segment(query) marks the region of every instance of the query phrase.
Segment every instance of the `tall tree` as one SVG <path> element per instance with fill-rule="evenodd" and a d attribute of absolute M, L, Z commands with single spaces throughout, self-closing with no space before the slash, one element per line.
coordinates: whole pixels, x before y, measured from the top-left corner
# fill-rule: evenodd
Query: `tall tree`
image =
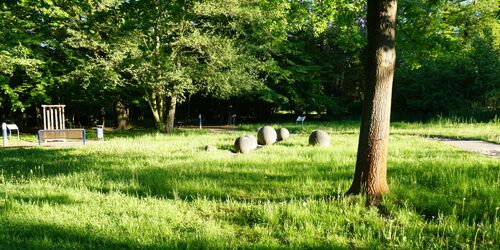
<path fill-rule="evenodd" d="M 397 42 L 399 50 L 398 55 L 398 70 L 395 77 L 393 108 L 393 115 L 401 114 L 406 118 L 414 118 L 426 119 L 433 118 L 438 114 L 446 116 L 463 116 L 467 118 L 490 119 L 499 113 L 500 107 L 500 72 L 498 68 L 500 61 L 500 22 L 498 22 L 498 1 L 491 0 L 461 1 L 399 0 L 397 29 L 398 33 Z M 411 117 L 404 116 L 411 113 Z"/>
<path fill-rule="evenodd" d="M 15 112 L 24 112 L 26 108 L 32 107 L 49 98 L 46 90 L 51 81 L 43 71 L 47 71 L 47 66 L 48 62 L 43 60 L 44 48 L 48 44 L 42 43 L 44 40 L 44 34 L 48 32 L 48 28 L 43 28 L 38 25 L 42 16 L 34 13 L 30 3 L 26 1 L 21 2 L 9 2 L 0 4 L 0 101 L 1 119 L 7 119 Z"/>
<path fill-rule="evenodd" d="M 392 86 L 396 60 L 395 39 L 397 0 L 368 0 L 367 12 L 368 44 L 366 74 L 367 79 L 364 88 L 364 94 L 363 109 L 356 166 L 353 182 L 347 194 L 367 193 L 369 204 L 376 205 L 380 200 L 381 196 L 389 190 L 387 182 L 387 158 L 391 104 Z"/>
<path fill-rule="evenodd" d="M 192 94 L 198 92 L 210 93 L 220 98 L 237 93 L 244 89 L 250 89 L 258 85 L 262 85 L 267 61 L 273 60 L 262 55 L 262 48 L 270 44 L 266 39 L 269 35 L 271 41 L 279 36 L 283 39 L 287 33 L 278 34 L 272 32 L 274 11 L 265 12 L 266 7 L 275 5 L 266 1 L 227 1 L 222 4 L 217 1 L 206 1 L 184 0 L 168 1 L 150 0 L 148 1 L 130 1 L 122 5 L 127 21 L 124 26 L 124 39 L 128 41 L 130 49 L 127 72 L 131 77 L 131 81 L 142 87 L 158 127 L 170 133 L 173 129 L 176 105 Z M 264 24 L 262 20 L 271 22 Z M 257 37 L 259 31 L 262 37 Z"/>

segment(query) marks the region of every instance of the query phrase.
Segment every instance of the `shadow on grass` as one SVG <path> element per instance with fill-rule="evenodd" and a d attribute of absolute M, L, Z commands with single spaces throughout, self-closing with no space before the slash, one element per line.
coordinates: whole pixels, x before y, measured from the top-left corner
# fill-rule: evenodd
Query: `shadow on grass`
<path fill-rule="evenodd" d="M 118 191 L 141 197 L 151 196 L 170 199 L 175 198 L 191 200 L 201 197 L 210 199 L 225 200 L 229 199 L 251 201 L 282 201 L 294 199 L 329 199 L 338 195 L 336 191 L 330 188 L 328 183 L 337 183 L 350 179 L 349 171 L 336 173 L 329 171 L 329 167 L 318 164 L 314 166 L 306 161 L 286 161 L 278 169 L 271 172 L 265 170 L 271 167 L 266 163 L 237 162 L 229 167 L 224 168 L 227 163 L 217 160 L 207 160 L 202 167 L 194 165 L 191 158 L 183 155 L 169 156 L 157 156 L 157 162 L 165 162 L 162 166 L 147 166 L 144 155 L 131 153 L 119 156 L 108 154 L 87 152 L 82 154 L 78 149 L 68 148 L 19 148 L 0 151 L 0 178 L 13 183 L 23 183 L 39 179 L 49 182 L 54 178 L 77 175 L 84 179 L 94 178 L 91 180 L 75 183 L 68 182 L 64 184 L 70 187 L 81 185 L 88 189 L 104 193 L 111 191 Z M 142 167 L 135 169 L 122 163 L 128 164 L 134 162 Z M 305 166 L 310 168 L 307 173 L 301 170 Z M 175 157 L 176 164 L 168 163 Z M 323 183 L 321 187 L 314 186 L 319 183 Z M 95 178 L 101 180 L 96 183 Z"/>
<path fill-rule="evenodd" d="M 81 203 L 72 199 L 69 195 L 65 194 L 61 194 L 53 195 L 45 194 L 40 196 L 28 194 L 24 194 L 14 193 L 15 194 L 4 192 L 0 192 L 0 196 L 6 197 L 10 200 L 19 201 L 17 202 L 25 203 L 43 205 L 43 204 L 60 205 L 68 205 L 70 204 Z"/>
<path fill-rule="evenodd" d="M 0 227 L 0 249 L 97 249 L 185 249 L 189 248 L 200 249 L 206 249 L 210 246 L 219 248 L 214 241 L 206 239 L 199 235 L 195 237 L 187 237 L 183 239 L 151 243 L 140 243 L 135 239 L 131 239 L 126 236 L 113 238 L 106 235 L 106 232 L 96 232 L 92 229 L 80 227 L 76 228 L 45 223 L 33 223 L 10 221 L 4 221 L 6 226 Z"/>
<path fill-rule="evenodd" d="M 34 176 L 48 176 L 61 175 L 82 171 L 86 171 L 93 160 L 79 155 L 75 154 L 75 149 L 69 148 L 46 148 L 37 147 L 33 148 L 13 148 L 0 150 L 0 170 L 0 174 L 5 178 L 7 178 L 12 181 L 21 181 Z"/>
<path fill-rule="evenodd" d="M 265 249 L 281 249 L 293 247 L 275 243 L 268 245 L 264 243 L 240 242 L 237 238 L 227 241 L 210 238 L 199 232 L 195 234 L 187 234 L 172 239 L 167 235 L 158 234 L 153 241 L 142 242 L 133 235 L 128 235 L 122 232 L 117 235 L 110 235 L 107 230 L 94 225 L 83 225 L 73 226 L 52 224 L 45 222 L 20 221 L 13 219 L 6 219 L 0 217 L 0 222 L 3 226 L 0 229 L 0 249 L 112 249 L 231 249 L 237 246 L 240 248 Z M 294 248 L 309 249 L 345 249 L 346 246 L 338 244 L 321 242 L 310 241 L 302 243 Z"/>
<path fill-rule="evenodd" d="M 180 172 L 156 168 L 152 168 L 143 170 L 137 173 L 137 180 L 139 183 L 139 189 L 133 191 L 142 196 L 157 196 L 170 199 L 177 198 L 190 201 L 199 198 L 204 198 L 220 200 L 253 201 L 267 201 L 278 202 L 292 200 L 314 199 L 315 200 L 330 200 L 338 195 L 337 191 L 331 188 L 328 184 L 350 178 L 348 173 L 341 173 L 324 175 L 320 174 L 309 176 L 304 178 L 300 173 L 290 174 L 281 173 L 267 174 L 263 172 L 252 172 L 234 169 L 229 172 L 212 172 L 209 170 L 203 170 L 195 172 L 184 171 Z M 327 187 L 314 185 L 321 182 Z M 309 182 L 303 181 L 308 178 Z"/>
<path fill-rule="evenodd" d="M 346 190 L 351 181 L 354 162 L 341 165 L 334 163 L 312 163 L 307 160 L 286 160 L 278 165 L 269 166 L 266 162 L 225 161 L 208 159 L 200 166 L 188 156 L 148 156 L 147 160 L 144 155 L 127 152 L 120 155 L 116 155 L 87 151 L 83 153 L 71 148 L 58 149 L 34 148 L 26 148 L 0 150 L 0 181 L 9 181 L 14 183 L 39 179 L 48 182 L 53 178 L 64 176 L 78 175 L 85 180 L 79 183 L 69 182 L 62 184 L 71 187 L 80 185 L 97 192 L 120 191 L 132 196 L 145 197 L 157 197 L 190 201 L 199 198 L 219 200 L 256 201 L 271 201 L 276 202 L 306 199 L 329 201 L 339 196 L 341 192 Z M 437 218 L 440 213 L 449 214 L 455 213 L 462 220 L 469 221 L 485 217 L 493 221 L 495 208 L 500 202 L 498 195 L 498 179 L 500 168 L 493 160 L 488 160 L 486 165 L 477 166 L 472 161 L 461 166 L 445 166 L 451 164 L 445 159 L 459 159 L 465 155 L 461 152 L 432 149 L 428 152 L 420 150 L 421 158 L 418 166 L 409 165 L 402 159 L 395 159 L 389 170 L 389 179 L 398 182 L 392 188 L 392 194 L 398 202 L 409 206 L 427 218 Z M 38 197 L 38 201 L 59 203 L 70 202 L 64 197 Z M 133 162 L 141 167 L 135 169 L 123 164 L 129 164 Z M 160 162 L 161 165 L 152 165 L 148 160 L 154 157 L 158 158 L 151 162 Z M 34 201 L 29 197 L 16 197 L 21 200 Z M 88 178 L 96 178 L 96 174 L 101 182 L 93 182 Z M 175 163 L 168 163 L 175 157 Z M 445 158 L 432 158 L 436 155 Z"/>

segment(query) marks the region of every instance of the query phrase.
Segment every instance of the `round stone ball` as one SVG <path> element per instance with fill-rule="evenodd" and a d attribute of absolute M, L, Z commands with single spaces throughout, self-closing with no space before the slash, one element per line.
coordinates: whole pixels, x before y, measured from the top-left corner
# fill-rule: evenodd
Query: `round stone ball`
<path fill-rule="evenodd" d="M 259 130 L 258 133 L 258 144 L 263 145 L 270 145 L 276 142 L 277 138 L 277 134 L 273 127 L 267 126 L 265 126 Z"/>
<path fill-rule="evenodd" d="M 314 146 L 318 146 L 325 147 L 330 145 L 330 137 L 327 132 L 326 132 L 322 130 L 315 130 L 317 131 L 313 131 L 309 137 L 309 144 Z"/>
<path fill-rule="evenodd" d="M 257 147 L 257 141 L 255 137 L 253 136 L 245 135 L 247 136 L 242 136 L 236 139 L 234 145 L 236 152 L 241 153 L 247 153 L 252 151 L 256 149 Z"/>
<path fill-rule="evenodd" d="M 283 141 L 289 138 L 290 136 L 290 135 L 289 131 L 285 128 L 280 128 L 279 130 L 278 128 L 277 135 L 277 140 L 279 141 Z"/>

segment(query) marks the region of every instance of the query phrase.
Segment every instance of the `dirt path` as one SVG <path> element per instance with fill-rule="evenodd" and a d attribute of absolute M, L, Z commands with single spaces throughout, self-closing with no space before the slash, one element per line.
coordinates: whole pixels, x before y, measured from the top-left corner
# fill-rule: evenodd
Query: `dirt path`
<path fill-rule="evenodd" d="M 457 147 L 471 152 L 476 152 L 492 157 L 496 158 L 500 158 L 500 145 L 488 142 L 475 140 L 463 140 L 443 139 L 441 138 L 437 140 L 443 143 Z"/>

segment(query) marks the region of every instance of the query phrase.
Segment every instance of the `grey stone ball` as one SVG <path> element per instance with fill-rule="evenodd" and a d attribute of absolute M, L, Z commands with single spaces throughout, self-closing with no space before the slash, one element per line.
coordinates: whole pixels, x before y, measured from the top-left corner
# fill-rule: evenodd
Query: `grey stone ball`
<path fill-rule="evenodd" d="M 327 132 L 326 132 L 322 130 L 315 130 L 317 131 L 313 131 L 309 137 L 309 144 L 314 146 L 318 146 L 325 147 L 330 145 L 330 137 Z"/>
<path fill-rule="evenodd" d="M 261 145 L 270 145 L 276 142 L 277 136 L 277 134 L 273 127 L 267 126 L 265 126 L 259 130 L 258 133 L 258 143 Z"/>
<path fill-rule="evenodd" d="M 257 141 L 255 137 L 250 135 L 251 136 L 247 135 L 246 136 L 242 136 L 236 139 L 234 145 L 236 152 L 241 153 L 247 153 L 252 151 L 256 149 L 257 147 Z"/>
<path fill-rule="evenodd" d="M 279 130 L 278 128 L 277 135 L 277 140 L 279 141 L 283 141 L 289 138 L 290 136 L 290 135 L 289 131 L 285 128 L 280 128 Z"/>

